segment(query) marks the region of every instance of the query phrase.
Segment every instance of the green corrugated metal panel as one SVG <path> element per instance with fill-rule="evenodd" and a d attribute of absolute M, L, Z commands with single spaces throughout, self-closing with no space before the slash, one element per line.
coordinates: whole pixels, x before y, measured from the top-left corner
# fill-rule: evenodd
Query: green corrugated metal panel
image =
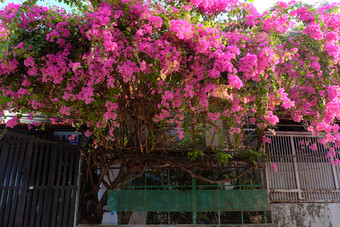
<path fill-rule="evenodd" d="M 121 211 L 170 211 L 174 212 L 179 211 L 187 212 L 194 211 L 202 212 L 215 211 L 270 211 L 267 190 L 199 190 L 195 191 L 167 190 L 108 190 L 108 201 L 107 206 L 108 210 Z"/>

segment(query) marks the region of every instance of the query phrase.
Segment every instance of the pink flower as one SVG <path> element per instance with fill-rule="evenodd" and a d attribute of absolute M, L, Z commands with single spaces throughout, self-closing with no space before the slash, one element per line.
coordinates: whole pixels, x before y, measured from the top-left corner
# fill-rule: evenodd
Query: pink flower
<path fill-rule="evenodd" d="M 76 134 L 72 134 L 72 135 L 68 137 L 68 140 L 74 140 L 76 138 Z"/>
<path fill-rule="evenodd" d="M 207 52 L 209 45 L 206 39 L 202 38 L 204 39 L 200 39 L 197 46 L 197 52 L 202 53 L 203 53 L 203 54 Z"/>
<path fill-rule="evenodd" d="M 271 162 L 271 167 L 274 172 L 278 171 L 277 170 L 277 167 L 274 161 L 272 164 Z"/>
<path fill-rule="evenodd" d="M 17 48 L 24 49 L 24 44 L 25 43 L 21 42 L 17 45 Z"/>
<path fill-rule="evenodd" d="M 184 8 L 185 11 L 191 11 L 192 9 L 192 7 L 188 5 L 187 4 Z"/>
<path fill-rule="evenodd" d="M 273 113 L 272 111 L 268 111 L 266 118 L 271 125 L 274 125 L 279 122 L 279 120 L 277 116 L 273 114 Z"/>
<path fill-rule="evenodd" d="M 285 91 L 284 88 L 280 88 L 278 91 L 278 93 L 279 93 L 281 97 L 280 97 L 282 101 L 282 106 L 286 109 L 288 109 L 295 106 L 295 102 L 290 100 L 288 97 L 288 95 Z"/>
<path fill-rule="evenodd" d="M 170 27 L 170 31 L 174 32 L 179 39 L 188 40 L 192 38 L 193 34 L 193 30 L 191 25 L 188 21 L 180 19 L 181 20 L 171 20 L 170 23 L 171 23 Z"/>
<path fill-rule="evenodd" d="M 313 39 L 320 40 L 323 38 L 323 34 L 321 30 L 320 29 L 319 25 L 314 23 L 312 23 L 304 30 L 304 34 L 309 34 Z"/>
<path fill-rule="evenodd" d="M 6 39 L 6 38 L 8 34 L 8 32 L 5 27 L 1 24 L 0 25 L 0 40 L 5 39 Z"/>
<path fill-rule="evenodd" d="M 231 53 L 237 55 L 241 54 L 240 53 L 240 50 L 237 46 L 233 45 L 229 46 L 227 46 L 227 50 Z"/>
<path fill-rule="evenodd" d="M 31 57 L 27 58 L 24 62 L 24 65 L 27 67 L 34 66 L 35 63 L 33 58 Z"/>
<path fill-rule="evenodd" d="M 81 64 L 79 63 L 71 63 L 69 64 L 72 69 L 73 72 L 76 72 L 77 69 L 81 67 Z"/>
<path fill-rule="evenodd" d="M 174 99 L 174 92 L 170 91 L 165 91 L 165 94 L 161 97 L 165 100 L 166 100 L 170 101 Z"/>
<path fill-rule="evenodd" d="M 67 116 L 71 115 L 71 108 L 70 107 L 62 106 L 61 105 L 60 113 Z"/>
<path fill-rule="evenodd" d="M 313 144 L 310 146 L 309 147 L 312 151 L 316 151 L 317 150 L 317 146 L 315 142 L 314 144 Z"/>
<path fill-rule="evenodd" d="M 206 1 L 200 0 L 190 0 L 191 5 L 196 7 L 198 8 L 204 13 L 208 14 L 219 13 L 227 9 L 228 8 L 230 8 L 235 4 L 239 2 L 236 0 L 208 0 L 210 1 L 204 0 Z"/>
<path fill-rule="evenodd" d="M 250 78 L 256 81 L 259 81 L 259 78 L 255 71 L 258 65 L 258 59 L 256 55 L 255 54 L 247 53 L 244 57 L 239 60 L 239 71 L 245 73 L 245 79 L 249 79 Z"/>
<path fill-rule="evenodd" d="M 108 111 L 103 115 L 105 120 L 115 120 L 116 119 L 118 115 L 116 113 L 109 111 Z"/>
<path fill-rule="evenodd" d="M 245 24 L 248 26 L 254 26 L 255 24 L 255 20 L 260 16 L 256 15 L 246 15 L 245 17 L 247 20 Z"/>
<path fill-rule="evenodd" d="M 208 115 L 209 118 L 213 121 L 217 120 L 218 118 L 219 120 L 220 115 L 220 114 L 221 113 L 217 112 L 214 114 L 209 112 Z"/>
<path fill-rule="evenodd" d="M 139 71 L 139 68 L 136 63 L 129 60 L 126 61 L 122 64 L 124 65 L 119 65 L 117 68 L 122 77 L 124 82 L 128 82 L 132 79 L 133 73 Z"/>
<path fill-rule="evenodd" d="M 228 76 L 229 82 L 229 86 L 239 89 L 242 87 L 243 87 L 243 85 L 242 81 L 239 77 L 235 75 L 229 74 Z"/>
<path fill-rule="evenodd" d="M 179 139 L 182 139 L 184 136 L 184 132 L 182 130 L 178 129 L 177 130 Z"/>
<path fill-rule="evenodd" d="M 160 28 L 162 26 L 162 22 L 163 22 L 162 18 L 157 16 L 151 16 L 148 18 L 151 23 L 153 24 L 155 28 Z"/>
<path fill-rule="evenodd" d="M 325 41 L 328 43 L 336 42 L 338 39 L 339 38 L 337 33 L 332 31 L 333 32 L 328 32 L 325 36 Z"/>
<path fill-rule="evenodd" d="M 184 93 L 185 91 L 184 96 L 186 97 L 193 98 L 195 94 L 194 89 L 195 88 L 191 85 L 186 85 L 184 89 Z"/>
<path fill-rule="evenodd" d="M 339 96 L 340 92 L 339 92 L 340 90 L 338 86 L 331 86 L 327 87 L 328 100 L 331 101 L 332 101 Z"/>
<path fill-rule="evenodd" d="M 14 117 L 6 122 L 6 127 L 8 127 L 12 128 L 18 124 L 19 123 L 18 120 L 19 120 L 16 115 Z"/>
<path fill-rule="evenodd" d="M 92 134 L 92 132 L 91 132 L 88 130 L 84 132 L 85 135 L 88 139 Z"/>
<path fill-rule="evenodd" d="M 340 164 L 340 160 L 336 158 L 334 159 L 330 159 L 330 162 L 331 164 L 336 166 L 336 165 Z"/>
<path fill-rule="evenodd" d="M 105 41 L 103 44 L 105 48 L 106 51 L 114 51 L 118 46 L 116 42 L 109 41 Z"/>
<path fill-rule="evenodd" d="M 292 23 L 287 16 L 283 15 L 284 16 L 275 17 L 277 16 L 266 18 L 263 23 L 263 30 L 266 31 L 270 31 L 275 32 L 284 33 L 293 25 L 293 21 Z"/>
<path fill-rule="evenodd" d="M 309 11 L 307 7 L 302 7 L 302 8 L 295 10 L 297 11 L 292 11 L 291 14 L 293 16 L 297 16 L 299 20 L 301 20 L 305 22 L 310 22 L 315 20 L 315 15 L 314 17 L 313 12 Z"/>
<path fill-rule="evenodd" d="M 293 117 L 293 121 L 298 122 L 300 122 L 303 116 L 299 114 L 294 114 Z"/>
<path fill-rule="evenodd" d="M 312 64 L 312 68 L 316 70 L 316 71 L 320 70 L 320 64 L 318 62 L 314 61 Z"/>
<path fill-rule="evenodd" d="M 113 111 L 117 110 L 118 106 L 119 107 L 118 103 L 114 102 L 116 103 L 113 103 L 109 101 L 108 100 L 105 104 L 105 108 L 106 106 L 109 111 Z"/>
<path fill-rule="evenodd" d="M 216 79 L 219 78 L 220 74 L 220 72 L 219 71 L 215 69 L 210 69 L 212 70 L 209 70 L 208 74 L 210 78 Z"/>
<path fill-rule="evenodd" d="M 328 53 L 330 57 L 331 56 L 335 58 L 337 58 L 340 54 L 340 47 L 337 45 L 326 44 L 325 46 L 324 44 L 324 51 L 325 49 Z"/>
<path fill-rule="evenodd" d="M 336 153 L 334 151 L 330 151 L 328 152 L 326 157 L 329 159 L 333 158 L 331 157 L 336 157 Z"/>
<path fill-rule="evenodd" d="M 263 136 L 262 139 L 263 142 L 266 143 L 271 143 L 271 139 L 269 137 Z"/>

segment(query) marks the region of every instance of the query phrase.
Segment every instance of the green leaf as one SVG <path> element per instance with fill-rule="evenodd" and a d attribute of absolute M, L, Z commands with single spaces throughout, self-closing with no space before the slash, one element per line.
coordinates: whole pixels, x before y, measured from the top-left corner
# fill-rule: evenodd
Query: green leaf
<path fill-rule="evenodd" d="M 233 156 L 227 153 L 225 153 L 221 150 L 217 150 L 216 156 L 217 154 L 216 158 L 219 164 L 223 164 L 221 163 L 225 164 L 228 163 L 229 159 L 233 158 L 231 157 Z"/>
<path fill-rule="evenodd" d="M 191 152 L 188 152 L 188 157 L 190 161 L 193 161 L 197 159 L 197 157 L 200 157 L 198 156 L 203 157 L 205 155 L 203 151 L 201 150 L 195 149 Z"/>

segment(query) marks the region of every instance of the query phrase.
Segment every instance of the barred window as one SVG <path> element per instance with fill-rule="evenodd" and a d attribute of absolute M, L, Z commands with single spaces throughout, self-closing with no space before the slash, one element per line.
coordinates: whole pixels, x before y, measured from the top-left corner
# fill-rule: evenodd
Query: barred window
<path fill-rule="evenodd" d="M 332 165 L 329 161 L 327 157 L 328 150 L 318 142 L 318 138 L 314 137 L 309 133 L 303 132 L 278 132 L 275 136 L 268 133 L 267 136 L 271 139 L 271 143 L 266 145 L 266 148 L 269 159 L 266 170 L 269 193 L 269 198 L 271 202 L 331 202 L 340 201 L 340 189 L 339 185 L 340 167 Z M 276 172 L 271 169 L 271 163 L 274 162 L 277 167 Z"/>

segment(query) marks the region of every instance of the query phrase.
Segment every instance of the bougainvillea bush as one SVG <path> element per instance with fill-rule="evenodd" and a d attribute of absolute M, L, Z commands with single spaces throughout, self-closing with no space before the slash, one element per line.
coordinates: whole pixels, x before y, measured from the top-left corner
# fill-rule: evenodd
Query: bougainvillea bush
<path fill-rule="evenodd" d="M 251 4 L 232 0 L 213 0 L 209 1 L 189 0 L 172 1 L 112 0 L 92 3 L 87 12 L 76 14 L 70 14 L 59 8 L 49 8 L 30 4 L 18 5 L 11 3 L 0 11 L 0 40 L 1 48 L 0 71 L 0 112 L 8 111 L 19 114 L 6 122 L 6 127 L 14 127 L 23 115 L 45 114 L 53 122 L 72 124 L 92 140 L 92 150 L 101 149 L 148 154 L 173 150 L 190 153 L 191 157 L 202 156 L 204 151 L 195 148 L 198 138 L 204 138 L 207 127 L 213 128 L 218 136 L 226 132 L 231 135 L 217 155 L 221 160 L 225 160 L 248 148 L 243 144 L 245 123 L 255 125 L 261 142 L 270 142 L 263 134 L 265 129 L 274 128 L 282 116 L 288 117 L 297 122 L 304 122 L 309 131 L 322 138 L 321 143 L 330 147 L 329 157 L 332 163 L 338 164 L 334 149 L 340 147 L 339 125 L 334 122 L 340 117 L 340 95 L 339 78 L 340 47 L 339 43 L 340 23 L 339 4 L 332 4 L 315 7 L 297 2 L 285 3 L 279 2 L 271 9 L 261 14 Z M 217 119 L 224 119 L 223 131 L 218 123 Z M 260 142 L 257 148 L 258 154 L 262 154 Z"/>

